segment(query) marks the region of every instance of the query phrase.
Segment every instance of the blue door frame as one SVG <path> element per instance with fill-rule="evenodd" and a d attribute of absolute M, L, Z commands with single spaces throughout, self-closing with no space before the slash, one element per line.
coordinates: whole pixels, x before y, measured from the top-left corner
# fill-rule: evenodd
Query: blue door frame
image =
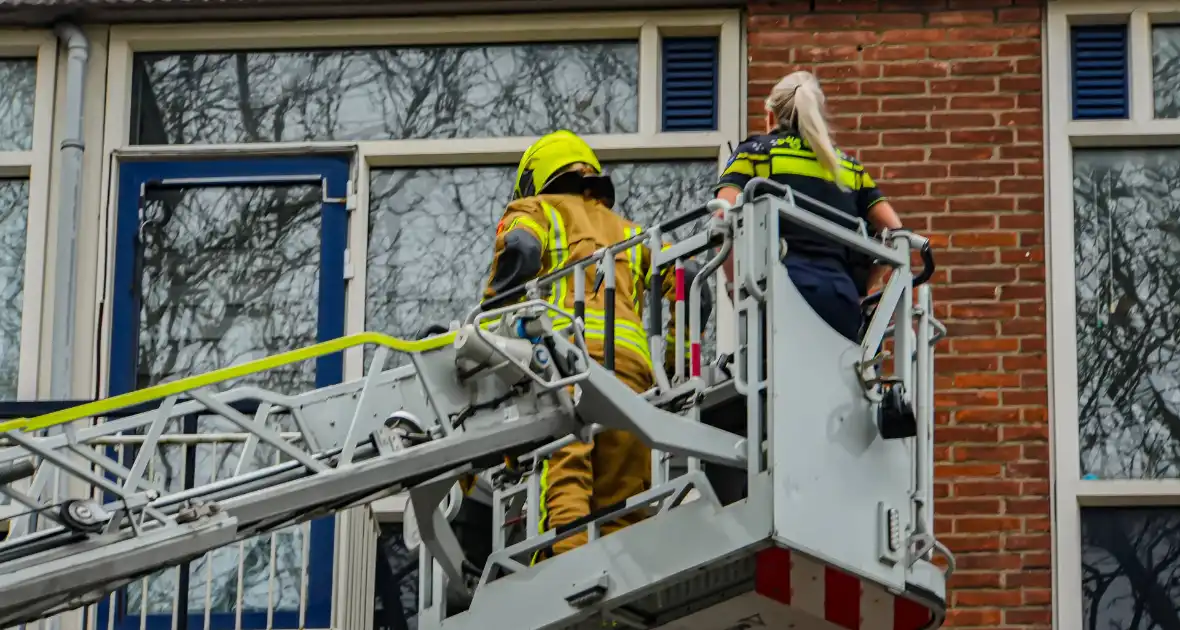
<path fill-rule="evenodd" d="M 318 323 L 317 338 L 321 342 L 343 336 L 345 311 L 344 261 L 347 242 L 347 216 L 346 199 L 351 160 L 346 156 L 320 156 L 174 161 L 127 162 L 120 165 L 119 174 L 111 338 L 109 395 L 113 396 L 135 389 L 139 326 L 139 289 L 136 271 L 141 198 L 143 191 L 156 187 L 199 187 L 225 184 L 205 180 L 250 178 L 250 185 L 279 185 L 306 176 L 316 176 L 324 183 L 325 201 L 322 205 Z M 310 528 L 305 628 L 328 628 L 331 620 L 334 537 L 334 516 L 313 521 Z M 96 630 L 138 630 L 140 614 L 127 614 L 126 588 L 118 591 L 113 625 L 109 624 L 111 599 L 106 597 L 98 606 Z M 318 387 L 339 383 L 343 377 L 343 354 L 339 353 L 317 359 L 315 380 Z M 274 610 L 273 627 L 277 629 L 300 629 L 298 611 Z M 267 610 L 241 611 L 243 630 L 267 628 Z M 235 612 L 211 613 L 209 630 L 230 630 L 236 626 Z M 173 613 L 147 614 L 147 630 L 170 630 Z M 204 629 L 204 612 L 186 614 L 187 630 Z"/>

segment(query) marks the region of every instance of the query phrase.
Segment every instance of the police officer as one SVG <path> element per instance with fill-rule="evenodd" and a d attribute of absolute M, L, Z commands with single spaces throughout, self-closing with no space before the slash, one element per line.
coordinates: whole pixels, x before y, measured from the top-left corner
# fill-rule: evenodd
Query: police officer
<path fill-rule="evenodd" d="M 867 220 L 875 230 L 901 228 L 900 219 L 861 163 L 834 147 L 824 112 L 825 98 L 815 77 L 810 72 L 800 71 L 786 76 L 774 87 L 766 101 L 766 134 L 751 136 L 739 145 L 726 167 L 715 189 L 716 196 L 733 204 L 745 185 L 754 177 L 769 178 L 855 217 Z M 866 274 L 865 263 L 851 249 L 806 228 L 784 223 L 781 228 L 788 252 L 783 262 L 793 283 L 816 313 L 833 328 L 850 340 L 858 341 L 862 318 L 860 300 L 885 269 L 878 267 Z M 726 264 L 727 275 L 733 279 L 732 258 Z"/>
<path fill-rule="evenodd" d="M 591 148 L 574 133 L 562 130 L 546 135 L 527 149 L 519 165 L 513 198 L 497 227 L 491 275 L 484 292 L 484 305 L 499 304 L 497 296 L 533 278 L 561 268 L 596 251 L 639 234 L 642 228 L 613 212 L 615 189 Z M 609 429 L 596 435 L 591 444 L 577 442 L 555 453 L 542 466 L 541 530 L 563 525 L 650 488 L 651 450 L 630 433 Z M 654 384 L 651 359 L 642 322 L 644 288 L 652 270 L 650 250 L 640 245 L 615 255 L 615 334 L 614 369 L 616 376 L 638 394 L 647 391 Z M 605 315 L 605 291 L 594 291 L 598 270 L 588 265 L 584 311 L 585 339 L 590 356 L 600 363 L 604 361 Z M 549 301 L 570 313 L 574 311 L 573 278 L 569 276 L 551 285 Z M 553 553 L 562 553 L 586 542 L 585 532 L 554 544 Z M 640 520 L 642 515 L 634 512 L 602 527 L 604 534 Z M 703 322 L 711 309 L 711 295 L 702 295 Z M 700 268 L 685 264 L 689 283 Z M 557 330 L 570 326 L 570 321 L 554 321 Z M 663 283 L 668 293 L 675 289 L 671 282 Z"/>

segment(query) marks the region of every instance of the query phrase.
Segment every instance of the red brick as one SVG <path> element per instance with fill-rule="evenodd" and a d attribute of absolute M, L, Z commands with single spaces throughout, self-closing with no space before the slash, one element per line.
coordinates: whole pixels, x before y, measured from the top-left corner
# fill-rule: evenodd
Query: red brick
<path fill-rule="evenodd" d="M 858 25 L 863 27 L 872 28 L 908 28 L 921 27 L 925 20 L 925 15 L 918 13 L 873 13 L 865 14 L 863 13 L 858 15 Z"/>
<path fill-rule="evenodd" d="M 994 194 L 996 190 L 996 182 L 985 180 L 949 180 L 934 182 L 931 183 L 931 194 L 938 195 L 977 195 Z"/>
<path fill-rule="evenodd" d="M 887 64 L 883 66 L 883 74 L 884 78 L 905 77 L 947 77 L 950 68 L 946 62 L 936 61 L 910 61 Z"/>
<path fill-rule="evenodd" d="M 935 128 L 958 129 L 974 127 L 994 127 L 996 119 L 995 114 L 985 113 L 945 113 L 943 114 L 933 114 L 930 119 L 931 126 Z"/>
<path fill-rule="evenodd" d="M 1037 41 L 1029 41 L 1025 42 L 1003 42 L 998 45 L 997 50 L 998 55 L 1004 57 L 1039 57 L 1041 53 L 1041 44 Z"/>
<path fill-rule="evenodd" d="M 867 115 L 860 117 L 861 129 L 865 130 L 878 129 L 924 129 L 927 125 L 927 116 L 918 114 L 888 114 L 884 115 Z"/>
<path fill-rule="evenodd" d="M 945 109 L 947 101 L 946 97 L 885 97 L 880 100 L 882 111 L 887 112 L 939 111 Z"/>
<path fill-rule="evenodd" d="M 1010 8 L 1000 9 L 997 13 L 997 18 L 999 22 L 1039 22 L 1041 19 L 1041 11 L 1039 7 L 1037 8 Z"/>
<path fill-rule="evenodd" d="M 856 14 L 844 13 L 830 13 L 826 14 L 810 14 L 798 15 L 791 18 L 790 23 L 791 28 L 808 29 L 847 29 L 858 25 L 858 20 Z"/>
<path fill-rule="evenodd" d="M 930 46 L 929 51 L 930 58 L 950 60 L 989 58 L 995 55 L 997 51 L 997 45 L 992 43 L 970 44 L 957 43 L 953 45 Z"/>
<path fill-rule="evenodd" d="M 881 140 L 888 146 L 902 146 L 911 145 L 928 146 L 934 144 L 938 144 L 945 143 L 947 138 L 946 132 L 934 131 L 909 131 L 905 132 L 886 132 L 881 134 Z"/>
<path fill-rule="evenodd" d="M 936 94 L 969 93 L 988 93 L 996 91 L 996 80 L 988 78 L 952 78 L 944 80 L 930 82 L 931 93 Z"/>
<path fill-rule="evenodd" d="M 1015 98 L 1010 95 L 973 95 L 971 96 L 954 96 L 950 98 L 950 109 L 955 110 L 983 110 L 991 112 L 1001 111 L 1007 109 L 1012 109 L 1015 105 Z"/>
<path fill-rule="evenodd" d="M 902 30 L 889 30 L 882 33 L 880 41 L 884 43 L 902 43 L 925 42 L 935 42 L 947 39 L 945 31 L 938 29 L 904 29 Z"/>
<path fill-rule="evenodd" d="M 958 607 L 1012 607 L 1022 605 L 1023 597 L 1021 590 L 960 590 L 956 589 L 952 598 L 952 605 Z"/>
<path fill-rule="evenodd" d="M 930 159 L 933 161 L 964 161 L 969 160 L 978 162 L 991 159 L 995 151 L 993 147 L 937 147 L 931 149 Z"/>
<path fill-rule="evenodd" d="M 855 61 L 860 57 L 856 46 L 834 46 L 826 47 L 802 46 L 792 50 L 792 60 L 796 63 L 807 63 L 842 62 Z"/>
<path fill-rule="evenodd" d="M 962 61 L 953 64 L 952 70 L 955 74 L 966 75 L 1005 75 L 1013 72 L 1015 65 L 1013 61 L 1009 60 L 1001 60 L 976 61 Z"/>
<path fill-rule="evenodd" d="M 928 86 L 926 82 L 922 81 L 908 80 L 869 80 L 860 84 L 860 92 L 867 95 L 911 95 L 926 94 L 928 90 Z"/>
<path fill-rule="evenodd" d="M 864 60 L 879 61 L 920 60 L 926 59 L 929 55 L 929 50 L 926 46 L 903 45 L 883 45 L 866 48 L 863 53 Z"/>

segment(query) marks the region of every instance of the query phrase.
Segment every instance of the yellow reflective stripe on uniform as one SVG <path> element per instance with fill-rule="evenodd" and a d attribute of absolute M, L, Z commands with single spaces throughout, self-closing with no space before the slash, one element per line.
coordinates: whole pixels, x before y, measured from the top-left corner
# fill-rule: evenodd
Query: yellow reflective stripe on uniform
<path fill-rule="evenodd" d="M 549 459 L 545 458 L 542 462 L 539 485 L 539 507 L 538 534 L 544 534 L 547 528 L 547 520 L 548 516 L 547 505 L 547 493 L 549 489 Z M 534 565 L 539 559 L 542 550 L 537 550 L 532 556 L 530 560 L 530 566 Z"/>
<path fill-rule="evenodd" d="M 652 272 L 656 267 L 653 261 L 648 267 L 645 275 L 644 282 L 650 282 Z M 665 251 L 671 248 L 673 246 L 667 242 L 662 242 L 661 247 L 661 251 Z M 673 267 L 669 267 L 664 273 L 666 273 L 670 270 L 674 269 Z"/>
<path fill-rule="evenodd" d="M 632 273 L 632 303 L 633 310 L 637 313 L 641 312 L 640 296 L 641 294 L 642 242 L 628 249 L 628 263 Z M 635 226 L 625 229 L 625 236 L 629 239 L 642 233 L 642 227 Z"/>
<path fill-rule="evenodd" d="M 783 147 L 775 147 L 769 150 L 770 156 L 782 155 L 798 157 L 816 160 L 818 159 L 815 153 L 809 150 L 794 149 Z M 856 163 L 850 160 L 841 158 L 840 163 L 845 168 L 857 172 L 864 171 L 863 166 Z"/>
<path fill-rule="evenodd" d="M 629 348 L 650 365 L 651 358 L 645 333 L 639 325 L 628 320 L 616 319 L 615 324 L 615 343 Z M 585 326 L 584 335 L 587 339 L 605 340 L 605 316 L 601 311 L 597 312 L 588 311 L 585 315 L 584 322 Z M 571 325 L 570 319 L 558 317 L 553 320 L 554 330 L 563 330 Z"/>
<path fill-rule="evenodd" d="M 525 216 L 520 216 L 512 220 L 505 232 L 509 232 L 519 227 L 523 227 L 531 231 L 534 235 L 541 243 L 542 249 L 548 248 L 549 235 L 547 231 L 542 228 L 538 223 L 529 217 Z"/>
<path fill-rule="evenodd" d="M 569 256 L 566 231 L 560 215 L 552 205 L 542 201 L 542 206 L 546 213 L 550 224 L 549 236 L 550 272 L 557 271 L 563 267 Z M 560 307 L 564 304 L 564 299 L 566 291 L 567 276 L 563 275 L 551 286 L 550 303 Z"/>
<path fill-rule="evenodd" d="M 794 175 L 806 176 L 831 181 L 835 181 L 833 176 L 822 164 L 815 160 L 802 157 L 794 157 L 782 155 L 772 155 L 771 174 Z M 859 189 L 860 181 L 856 172 L 846 169 L 841 169 L 840 178 L 841 183 L 852 189 Z"/>

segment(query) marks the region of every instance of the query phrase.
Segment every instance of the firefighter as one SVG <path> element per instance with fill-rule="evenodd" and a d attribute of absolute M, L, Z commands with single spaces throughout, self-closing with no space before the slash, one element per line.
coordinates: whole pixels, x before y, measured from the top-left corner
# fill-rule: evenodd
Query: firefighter
<path fill-rule="evenodd" d="M 745 185 L 754 177 L 769 178 L 857 218 L 866 219 L 875 230 L 901 228 L 900 218 L 860 162 L 835 148 L 824 112 L 825 97 L 816 78 L 810 72 L 800 71 L 785 76 L 772 90 L 766 101 L 766 134 L 752 136 L 740 144 L 730 159 L 715 189 L 716 196 L 733 204 Z M 860 300 L 880 279 L 885 268 L 877 265 L 869 271 L 869 262 L 851 249 L 808 229 L 783 222 L 780 229 L 787 246 L 787 254 L 783 262 L 793 283 L 808 303 L 825 322 L 848 339 L 858 342 L 862 321 Z M 727 275 L 733 279 L 732 256 L 726 264 Z"/>
<path fill-rule="evenodd" d="M 537 276 L 559 269 L 600 249 L 639 234 L 642 228 L 613 212 L 615 189 L 591 148 L 574 133 L 564 130 L 545 135 L 527 149 L 519 164 L 513 197 L 497 227 L 491 274 L 484 292 L 484 306 L 501 305 L 496 296 Z M 604 430 L 589 443 L 577 442 L 553 454 L 542 466 L 541 530 L 561 526 L 650 488 L 651 450 L 630 433 L 618 430 Z M 644 288 L 652 268 L 650 250 L 640 245 L 614 255 L 616 286 L 614 372 L 619 379 L 639 394 L 653 387 L 653 372 L 643 322 Z M 605 291 L 595 289 L 598 272 L 591 264 L 586 268 L 585 333 L 587 348 L 595 361 L 604 362 Z M 550 286 L 549 301 L 569 312 L 574 312 L 573 278 L 568 276 Z M 586 543 L 587 536 L 584 532 L 554 544 L 552 554 L 559 554 Z M 602 527 L 603 535 L 640 520 L 645 516 L 636 511 Z M 711 308 L 711 296 L 702 295 L 704 322 Z M 689 283 L 700 268 L 686 264 Z M 556 321 L 555 328 L 569 327 L 570 321 Z M 663 283 L 669 292 L 675 289 L 670 281 Z"/>

